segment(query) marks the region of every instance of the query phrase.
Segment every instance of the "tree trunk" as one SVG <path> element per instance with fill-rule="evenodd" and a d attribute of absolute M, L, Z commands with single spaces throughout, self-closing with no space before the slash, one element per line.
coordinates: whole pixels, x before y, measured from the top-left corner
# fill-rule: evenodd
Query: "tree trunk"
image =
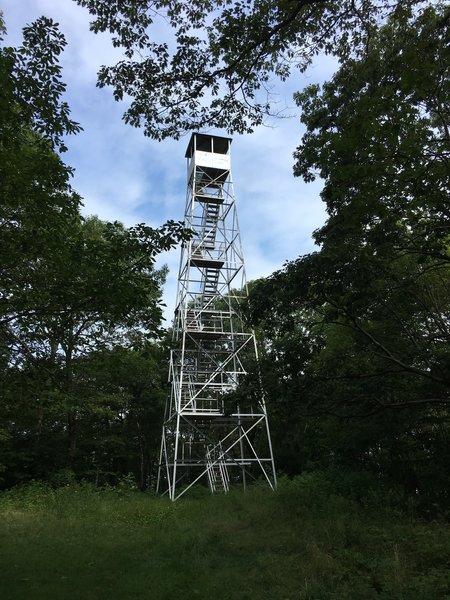
<path fill-rule="evenodd" d="M 77 447 L 77 438 L 78 428 L 76 412 L 72 411 L 67 414 L 68 436 L 69 447 L 68 450 L 67 465 L 70 469 L 73 465 L 76 455 Z"/>
<path fill-rule="evenodd" d="M 77 448 L 77 438 L 78 430 L 77 415 L 75 409 L 70 409 L 67 415 L 68 448 L 67 464 L 68 468 L 72 468 L 76 456 Z M 65 391 L 69 398 L 71 397 L 73 375 L 72 368 L 72 345 L 69 343 L 65 349 Z"/>

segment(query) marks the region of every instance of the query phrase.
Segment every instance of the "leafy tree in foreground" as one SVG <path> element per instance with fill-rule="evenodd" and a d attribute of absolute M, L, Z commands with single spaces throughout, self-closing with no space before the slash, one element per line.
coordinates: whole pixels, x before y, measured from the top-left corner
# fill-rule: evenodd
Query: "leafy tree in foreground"
<path fill-rule="evenodd" d="M 63 136 L 78 131 L 80 126 L 69 118 L 68 106 L 60 99 L 65 87 L 60 78 L 58 56 L 66 42 L 50 19 L 41 18 L 33 25 L 25 28 L 23 45 L 18 48 L 0 46 L 0 254 L 2 258 L 0 269 L 0 324 L 1 400 L 0 406 L 1 418 L 0 441 L 7 444 L 13 434 L 6 425 L 10 414 L 17 415 L 22 394 L 10 370 L 18 353 L 26 353 L 22 341 L 13 335 L 14 322 L 19 318 L 28 318 L 49 310 L 43 266 L 48 259 L 57 254 L 64 245 L 67 231 L 73 220 L 78 218 L 80 199 L 69 186 L 70 170 L 55 152 L 55 148 L 64 149 Z M 0 462 L 11 464 L 16 459 L 7 452 L 7 457 Z M 1 40 L 5 31 L 4 23 L 0 16 Z"/>
<path fill-rule="evenodd" d="M 186 237 L 182 224 L 170 221 L 156 230 L 141 224 L 128 229 L 117 223 L 105 223 L 96 218 L 83 219 L 79 211 L 81 200 L 69 185 L 71 169 L 65 166 L 54 150 L 64 150 L 63 136 L 80 128 L 68 118 L 68 107 L 60 100 L 63 90 L 57 58 L 64 45 L 64 39 L 50 20 L 42 18 L 24 30 L 24 45 L 18 49 L 4 47 L 0 48 L 0 252 L 3 260 L 0 269 L 0 340 L 1 398 L 0 463 L 8 468 L 10 483 L 39 473 L 43 447 L 51 448 L 47 458 L 70 466 L 76 460 L 80 418 L 86 411 L 75 375 L 75 363 L 90 353 L 112 348 L 116 344 L 141 348 L 145 339 L 158 337 L 161 323 L 160 297 L 165 271 L 154 268 L 156 255 Z M 48 436 L 59 435 L 59 444 L 48 444 Z"/>
<path fill-rule="evenodd" d="M 429 2 L 420 0 L 346 0 L 342 1 L 316 0 L 190 0 L 116 0 L 74 0 L 95 16 L 90 28 L 95 32 L 109 31 L 113 36 L 113 45 L 124 49 L 126 58 L 113 66 L 100 68 L 98 86 L 112 86 L 116 101 L 128 96 L 132 101 L 124 116 L 126 122 L 143 128 L 145 134 L 153 138 L 178 137 L 187 131 L 213 127 L 222 128 L 229 132 L 250 132 L 276 109 L 270 92 L 272 76 L 286 80 L 294 66 L 304 71 L 318 52 L 331 52 L 343 60 L 353 53 L 363 51 L 378 24 L 392 14 L 410 13 L 411 8 L 418 9 Z"/>
<path fill-rule="evenodd" d="M 329 216 L 325 225 L 314 236 L 321 249 L 286 265 L 285 269 L 257 285 L 252 295 L 253 312 L 266 336 L 268 385 L 276 410 L 285 424 L 288 414 L 296 432 L 285 434 L 298 442 L 295 470 L 308 460 L 366 466 L 400 479 L 410 490 L 433 495 L 443 503 L 448 484 L 445 465 L 448 461 L 450 385 L 450 216 L 448 202 L 449 143 L 448 26 L 450 15 L 447 7 L 429 7 L 414 19 L 400 14 L 371 36 L 366 55 L 347 61 L 321 91 L 316 85 L 296 96 L 307 131 L 296 153 L 295 173 L 309 181 L 319 174 L 324 180 L 323 196 Z"/>

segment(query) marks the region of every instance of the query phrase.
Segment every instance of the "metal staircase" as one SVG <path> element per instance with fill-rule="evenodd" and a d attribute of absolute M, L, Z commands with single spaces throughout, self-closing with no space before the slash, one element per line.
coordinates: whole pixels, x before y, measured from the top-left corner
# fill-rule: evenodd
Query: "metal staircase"
<path fill-rule="evenodd" d="M 229 490 L 229 477 L 226 462 L 224 459 L 222 451 L 221 445 L 220 443 L 216 446 L 209 445 L 206 452 L 208 481 L 210 490 L 212 494 L 221 493 L 227 493 Z"/>

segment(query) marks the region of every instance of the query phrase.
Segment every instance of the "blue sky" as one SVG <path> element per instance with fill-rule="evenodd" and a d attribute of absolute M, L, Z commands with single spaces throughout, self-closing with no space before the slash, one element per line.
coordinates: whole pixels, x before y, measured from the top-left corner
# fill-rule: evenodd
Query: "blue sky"
<path fill-rule="evenodd" d="M 76 169 L 72 185 L 83 198 L 85 215 L 95 214 L 105 220 L 120 220 L 128 226 L 143 222 L 157 227 L 168 219 L 182 220 L 186 191 L 186 168 L 184 155 L 189 138 L 157 142 L 144 137 L 141 131 L 124 124 L 122 120 L 123 105 L 114 102 L 110 88 L 100 89 L 95 87 L 97 69 L 103 64 L 112 64 L 121 58 L 120 50 L 112 48 L 108 34 L 95 35 L 89 31 L 89 14 L 72 0 L 3 0 L 2 7 L 8 31 L 7 43 L 14 45 L 21 41 L 21 28 L 43 14 L 58 22 L 68 44 L 61 60 L 72 117 L 82 125 L 85 131 L 68 139 L 68 151 L 64 156 L 65 162 Z M 273 82 L 280 107 L 287 106 L 290 118 L 274 119 L 266 126 L 261 126 L 251 135 L 233 135 L 231 162 L 248 280 L 268 275 L 282 266 L 284 262 L 314 249 L 311 233 L 325 221 L 325 211 L 319 197 L 321 186 L 320 180 L 307 185 L 292 175 L 293 153 L 304 131 L 291 95 L 309 83 L 322 82 L 331 76 L 336 65 L 331 58 L 319 57 L 305 75 L 295 72 L 286 83 Z M 159 264 L 168 264 L 169 274 L 164 290 L 165 314 L 170 325 L 175 300 L 179 254 L 178 249 L 160 256 Z M 228 135 L 222 131 L 215 130 L 209 133 Z"/>

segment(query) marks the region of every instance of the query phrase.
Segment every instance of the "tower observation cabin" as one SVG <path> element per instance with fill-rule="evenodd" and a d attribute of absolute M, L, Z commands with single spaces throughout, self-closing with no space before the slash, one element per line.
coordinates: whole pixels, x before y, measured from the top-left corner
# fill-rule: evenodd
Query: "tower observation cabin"
<path fill-rule="evenodd" d="M 257 373 L 251 373 L 254 384 L 252 394 L 244 395 L 238 391 L 238 383 L 248 374 L 249 364 L 255 370 L 257 348 L 254 334 L 244 322 L 242 310 L 248 297 L 242 248 L 231 173 L 230 147 L 232 139 L 225 137 L 193 133 L 187 148 L 187 189 L 184 219 L 186 227 L 193 231 L 191 239 L 183 244 L 181 251 L 169 375 L 171 390 L 166 405 L 162 436 L 158 474 L 158 490 L 175 500 L 197 483 L 207 484 L 212 493 L 226 493 L 233 484 L 245 487 L 253 480 L 264 479 L 273 489 L 277 483 L 265 404 Z"/>

